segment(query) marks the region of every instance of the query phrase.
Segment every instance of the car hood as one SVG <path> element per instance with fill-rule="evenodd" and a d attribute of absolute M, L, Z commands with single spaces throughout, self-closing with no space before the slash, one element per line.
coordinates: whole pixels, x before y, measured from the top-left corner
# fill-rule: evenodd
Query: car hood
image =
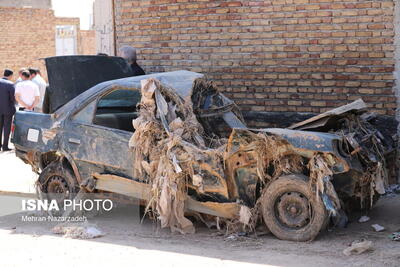
<path fill-rule="evenodd" d="M 50 57 L 45 59 L 49 84 L 46 97 L 49 104 L 49 113 L 52 113 L 77 96 L 95 85 L 105 81 L 133 76 L 132 69 L 124 59 L 120 57 L 96 56 L 60 56 L 56 57 Z"/>
<path fill-rule="evenodd" d="M 253 131 L 259 132 L 263 132 L 267 134 L 271 134 L 279 136 L 289 142 L 293 147 L 306 150 L 313 151 L 333 153 L 336 154 L 337 150 L 337 147 L 341 140 L 340 136 L 334 134 L 317 132 L 304 131 L 284 129 L 278 128 L 268 128 L 266 129 L 258 129 Z"/>

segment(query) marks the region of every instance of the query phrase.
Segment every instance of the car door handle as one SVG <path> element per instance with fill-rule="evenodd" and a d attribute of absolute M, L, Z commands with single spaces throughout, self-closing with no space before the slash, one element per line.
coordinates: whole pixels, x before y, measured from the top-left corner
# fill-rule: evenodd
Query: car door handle
<path fill-rule="evenodd" d="M 69 143 L 78 144 L 79 145 L 81 143 L 79 139 L 71 138 L 68 139 Z"/>

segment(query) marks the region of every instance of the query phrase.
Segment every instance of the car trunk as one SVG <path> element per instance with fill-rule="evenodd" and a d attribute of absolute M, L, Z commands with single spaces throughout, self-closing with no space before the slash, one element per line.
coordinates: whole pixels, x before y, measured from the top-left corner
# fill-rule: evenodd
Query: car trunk
<path fill-rule="evenodd" d="M 49 83 L 46 93 L 44 107 L 45 113 L 53 113 L 62 106 L 77 96 L 95 85 L 105 81 L 123 78 L 133 76 L 132 69 L 124 59 L 119 57 L 97 56 L 61 56 L 57 57 L 51 57 L 45 59 Z"/>

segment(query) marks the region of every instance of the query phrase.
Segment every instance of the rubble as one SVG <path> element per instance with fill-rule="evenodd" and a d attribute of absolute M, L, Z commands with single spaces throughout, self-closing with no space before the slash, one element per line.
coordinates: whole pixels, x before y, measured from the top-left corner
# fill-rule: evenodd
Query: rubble
<path fill-rule="evenodd" d="M 386 189 L 386 195 L 391 196 L 398 194 L 400 194 L 400 184 L 391 184 L 393 185 L 389 185 Z"/>
<path fill-rule="evenodd" d="M 374 224 L 370 226 L 377 232 L 380 232 L 385 231 L 385 228 L 382 226 L 378 224 Z"/>
<path fill-rule="evenodd" d="M 52 232 L 56 234 L 62 234 L 64 238 L 83 239 L 91 239 L 100 237 L 104 236 L 104 233 L 98 229 L 95 225 L 87 224 L 88 223 L 78 224 L 72 224 L 64 223 L 66 224 L 62 224 L 55 226 L 52 230 Z"/>
<path fill-rule="evenodd" d="M 343 250 L 344 255 L 349 256 L 354 255 L 358 255 L 368 251 L 373 250 L 373 245 L 372 241 L 362 240 L 364 241 L 354 241 L 351 245 L 351 246 Z"/>
<path fill-rule="evenodd" d="M 357 184 L 355 194 L 359 200 L 360 207 L 365 209 L 371 207 L 377 199 L 377 195 L 385 194 L 385 190 L 388 186 L 388 168 L 387 159 L 395 157 L 391 154 L 396 154 L 394 142 L 391 137 L 386 137 L 370 123 L 375 119 L 376 114 L 367 112 L 367 105 L 360 99 L 349 104 L 326 112 L 291 126 L 290 129 L 319 131 L 324 132 L 330 132 L 343 137 L 348 142 L 343 144 L 342 150 L 347 154 L 354 155 L 356 154 L 362 165 L 364 171 L 363 176 Z M 351 206 L 346 208 L 350 210 Z M 396 164 L 390 163 L 394 166 Z"/>
<path fill-rule="evenodd" d="M 370 217 L 366 216 L 364 216 L 360 217 L 361 218 L 357 221 L 361 223 L 368 222 L 370 219 Z"/>
<path fill-rule="evenodd" d="M 390 239 L 394 241 L 400 241 L 400 232 L 395 232 L 389 236 Z"/>

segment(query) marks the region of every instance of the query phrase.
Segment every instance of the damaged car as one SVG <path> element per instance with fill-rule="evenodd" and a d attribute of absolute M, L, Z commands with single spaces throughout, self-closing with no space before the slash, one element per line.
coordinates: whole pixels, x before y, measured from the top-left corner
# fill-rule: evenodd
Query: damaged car
<path fill-rule="evenodd" d="M 77 56 L 46 59 L 51 93 L 48 99 L 54 109 L 48 114 L 21 111 L 16 114 L 13 139 L 17 156 L 30 165 L 39 174 L 38 185 L 40 191 L 50 196 L 54 193 L 62 194 L 64 198 L 72 198 L 85 192 L 106 191 L 140 199 L 149 213 L 159 220 L 162 226 L 183 233 L 195 232 L 192 218 L 198 218 L 209 226 L 225 227 L 226 231 L 255 231 L 257 226 L 264 225 L 277 237 L 284 240 L 303 241 L 313 240 L 321 230 L 345 220 L 352 203 L 359 203 L 360 208 L 369 209 L 380 194 L 384 193 L 387 177 L 385 157 L 386 147 L 380 134 L 367 135 L 372 129 L 366 120 L 362 125 L 370 127 L 366 133 L 351 127 L 353 122 L 345 119 L 352 113 L 357 120 L 366 108 L 361 100 L 286 129 L 275 128 L 261 129 L 248 128 L 238 107 L 220 92 L 216 86 L 202 74 L 186 71 L 179 71 L 131 77 L 126 63 L 115 57 Z M 88 68 L 99 64 L 98 60 L 105 61 L 113 68 L 113 77 L 101 74 L 102 69 Z M 58 69 L 66 65 L 71 74 L 65 79 L 51 69 Z M 341 114 L 344 122 L 337 127 L 330 124 L 332 116 Z M 75 72 L 81 73 L 80 79 L 76 79 Z"/>

